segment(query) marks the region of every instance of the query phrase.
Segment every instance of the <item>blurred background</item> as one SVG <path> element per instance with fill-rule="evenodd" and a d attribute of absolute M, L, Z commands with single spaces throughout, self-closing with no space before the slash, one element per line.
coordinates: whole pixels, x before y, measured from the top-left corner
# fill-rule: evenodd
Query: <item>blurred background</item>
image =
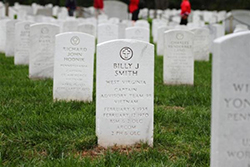
<path fill-rule="evenodd" d="M 223 10 L 242 9 L 250 9 L 250 0 L 190 0 L 192 7 L 192 9 L 209 10 Z M 168 8 L 172 9 L 174 8 L 178 9 L 180 8 L 180 4 L 182 0 L 144 0 L 146 3 L 146 7 L 152 9 L 164 9 Z M 29 5 L 35 2 L 36 3 L 43 5 L 50 3 L 54 5 L 58 5 L 63 6 L 65 5 L 65 0 L 15 0 L 5 0 L 2 2 L 9 2 L 12 6 L 15 2 L 19 2 L 21 4 L 25 4 Z M 78 6 L 89 7 L 89 6 L 93 6 L 93 0 L 77 0 Z M 120 0 L 128 4 L 130 0 Z"/>

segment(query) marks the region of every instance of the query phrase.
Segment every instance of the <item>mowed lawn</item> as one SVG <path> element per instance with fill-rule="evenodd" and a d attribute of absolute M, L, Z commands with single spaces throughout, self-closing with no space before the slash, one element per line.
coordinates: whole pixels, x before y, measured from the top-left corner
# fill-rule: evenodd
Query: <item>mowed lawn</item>
<path fill-rule="evenodd" d="M 122 167 L 127 166 L 135 167 L 148 166 L 181 166 L 195 166 L 200 167 L 209 166 L 210 150 L 211 87 L 211 62 L 195 62 L 195 81 L 194 86 L 167 86 L 163 84 L 163 58 L 156 56 L 155 61 L 154 136 L 154 147 L 150 148 L 145 144 L 139 144 L 134 147 L 127 148 L 123 147 L 116 147 L 105 149 L 97 146 L 97 139 L 95 135 L 95 89 L 94 92 L 94 100 L 92 103 L 74 102 L 53 102 L 52 93 L 53 81 L 49 79 L 47 80 L 30 80 L 28 77 L 28 66 L 14 66 L 14 58 L 6 58 L 4 54 L 0 54 L 0 166 L 67 166 L 71 167 L 80 166 L 118 166 Z"/>

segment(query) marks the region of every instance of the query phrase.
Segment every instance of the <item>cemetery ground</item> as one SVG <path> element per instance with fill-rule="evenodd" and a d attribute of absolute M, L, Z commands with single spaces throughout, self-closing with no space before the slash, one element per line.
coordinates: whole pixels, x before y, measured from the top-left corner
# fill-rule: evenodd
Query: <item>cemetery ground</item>
<path fill-rule="evenodd" d="M 163 84 L 163 57 L 155 56 L 155 80 L 154 113 L 154 147 L 152 148 L 144 144 L 139 144 L 133 147 L 115 147 L 106 149 L 98 147 L 95 132 L 95 89 L 93 94 L 94 99 L 92 103 L 74 102 L 53 102 L 53 83 L 51 79 L 45 80 L 30 80 L 28 76 L 28 66 L 14 66 L 14 58 L 6 58 L 4 54 L 0 54 L 0 162 L 0 166 L 104 166 L 195 166 L 200 167 L 209 166 L 210 148 L 210 128 L 211 106 L 211 60 L 208 62 L 195 62 L 195 77 L 194 86 L 168 86 Z"/>

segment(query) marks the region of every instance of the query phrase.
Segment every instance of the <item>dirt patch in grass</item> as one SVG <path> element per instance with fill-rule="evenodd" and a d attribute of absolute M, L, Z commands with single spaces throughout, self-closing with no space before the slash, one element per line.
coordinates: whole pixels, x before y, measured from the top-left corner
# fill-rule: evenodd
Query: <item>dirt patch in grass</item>
<path fill-rule="evenodd" d="M 139 152 L 143 151 L 146 152 L 148 151 L 150 147 L 148 145 L 142 144 L 137 144 L 133 146 L 115 146 L 106 148 L 104 147 L 99 146 L 94 148 L 90 150 L 85 150 L 77 153 L 76 156 L 79 156 L 83 158 L 87 157 L 93 159 L 100 157 L 108 153 L 108 152 L 112 153 L 116 153 L 128 155 L 133 152 Z"/>

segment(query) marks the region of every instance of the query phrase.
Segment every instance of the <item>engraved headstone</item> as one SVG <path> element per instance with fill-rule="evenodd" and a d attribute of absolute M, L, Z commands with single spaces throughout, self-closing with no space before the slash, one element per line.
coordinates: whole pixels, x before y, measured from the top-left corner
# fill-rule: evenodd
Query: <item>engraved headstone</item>
<path fill-rule="evenodd" d="M 17 22 L 17 20 L 12 20 L 7 22 L 6 23 L 6 36 L 5 51 L 5 56 L 8 57 L 14 57 L 15 45 L 15 25 Z"/>
<path fill-rule="evenodd" d="M 154 94 L 154 45 L 145 42 L 134 40 L 122 40 L 116 40 L 100 44 L 97 47 L 97 90 L 96 95 L 96 128 L 98 139 L 98 145 L 105 147 L 119 145 L 127 146 L 142 142 L 146 142 L 151 146 L 153 146 L 153 114 L 154 106 L 153 102 Z"/>
<path fill-rule="evenodd" d="M 135 39 L 140 40 L 145 42 L 149 42 L 149 36 L 150 34 L 149 29 L 140 27 L 128 27 L 130 28 L 126 28 L 126 39 Z"/>
<path fill-rule="evenodd" d="M 193 50 L 194 54 L 194 60 L 208 61 L 209 59 L 209 55 L 210 41 L 209 30 L 206 28 L 195 28 L 191 30 L 194 34 L 194 46 Z"/>
<path fill-rule="evenodd" d="M 240 33 L 232 34 L 218 39 L 214 41 L 213 72 L 212 91 L 212 122 L 211 145 L 211 167 L 250 167 L 250 146 L 249 148 L 250 140 L 250 128 L 249 124 L 250 118 L 250 96 L 249 92 L 250 76 L 249 70 L 250 56 L 250 32 L 242 32 Z"/>
<path fill-rule="evenodd" d="M 193 47 L 193 43 L 194 35 L 192 32 L 184 30 L 170 30 L 165 32 L 165 39 L 164 60 L 164 83 L 168 85 L 179 85 L 184 84 L 189 85 L 193 85 L 194 79 L 194 66 Z"/>
<path fill-rule="evenodd" d="M 57 35 L 60 31 L 59 27 L 52 24 L 39 23 L 31 25 L 30 30 L 30 48 L 29 69 L 29 77 L 33 79 L 53 78 L 54 54 L 55 54 L 54 49 L 55 51 L 55 35 Z"/>
<path fill-rule="evenodd" d="M 107 41 L 117 39 L 119 38 L 118 30 L 118 26 L 113 24 L 102 24 L 98 25 L 98 43 L 106 42 Z"/>
<path fill-rule="evenodd" d="M 29 57 L 30 43 L 29 39 L 30 35 L 30 28 L 31 22 L 18 22 L 20 23 L 16 23 L 15 28 L 15 48 L 14 61 L 15 65 L 28 65 L 29 63 Z"/>
<path fill-rule="evenodd" d="M 76 32 L 72 33 L 68 32 L 69 33 L 63 33 L 56 36 L 55 58 L 54 65 L 54 75 L 53 92 L 53 96 L 54 100 L 64 100 L 68 101 L 72 100 L 81 101 L 92 101 L 93 83 L 94 54 L 95 48 L 95 40 L 94 36 L 87 34 Z"/>

